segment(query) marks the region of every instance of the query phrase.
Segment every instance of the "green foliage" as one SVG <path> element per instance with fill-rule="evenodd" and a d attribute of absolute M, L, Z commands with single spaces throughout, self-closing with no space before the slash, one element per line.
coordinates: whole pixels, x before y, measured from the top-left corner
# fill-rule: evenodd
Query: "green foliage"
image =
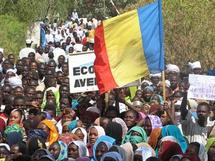
<path fill-rule="evenodd" d="M 11 16 L 4 15 L 0 15 L 0 47 L 2 47 L 5 49 L 5 53 L 7 54 L 12 52 L 13 53 L 17 55 L 20 49 L 25 45 L 22 40 L 25 40 L 25 36 L 27 29 L 27 25 L 24 23 L 19 22 L 17 19 Z"/>
<path fill-rule="evenodd" d="M 172 63 L 176 64 L 185 69 L 187 62 L 192 61 L 200 60 L 202 64 L 205 69 L 215 69 L 215 62 L 214 64 L 215 57 L 215 16 L 215 0 L 163 0 L 163 13 L 164 21 L 165 41 L 165 45 L 166 63 Z M 144 5 L 145 3 L 152 2 L 152 0 L 141 0 L 137 3 L 132 5 L 127 6 L 126 9 L 122 10 L 124 12 Z"/>
<path fill-rule="evenodd" d="M 165 50 L 167 63 L 174 63 L 182 67 L 185 64 L 189 61 L 200 60 L 204 68 L 215 68 L 215 26 L 215 0 L 163 0 L 163 13 L 164 19 L 165 41 Z M 28 25 L 32 22 L 43 19 L 48 15 L 50 18 L 59 17 L 64 20 L 68 14 L 72 9 L 77 9 L 81 16 L 90 18 L 94 17 L 101 18 L 114 16 L 117 14 L 113 6 L 111 5 L 110 0 L 0 0 L 0 15 L 11 15 L 9 16 L 1 16 L 0 27 L 1 28 L 0 33 L 1 40 L 0 41 L 0 46 L 6 47 L 10 51 L 17 52 L 19 47 L 21 46 L 20 42 L 24 42 L 25 30 L 24 24 Z M 155 0 L 113 0 L 120 13 L 142 6 Z M 16 42 L 14 48 L 12 42 Z M 16 18 L 9 17 L 11 16 L 16 17 Z M 15 37 L 16 41 L 13 41 Z"/>

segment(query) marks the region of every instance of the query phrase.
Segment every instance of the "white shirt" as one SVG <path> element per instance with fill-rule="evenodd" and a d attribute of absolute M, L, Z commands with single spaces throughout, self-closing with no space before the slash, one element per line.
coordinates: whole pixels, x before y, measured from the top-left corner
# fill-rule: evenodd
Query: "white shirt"
<path fill-rule="evenodd" d="M 31 51 L 32 52 L 36 53 L 34 49 L 29 47 L 28 47 L 21 49 L 21 51 L 19 53 L 19 58 L 21 59 L 25 57 L 28 57 L 28 55 Z"/>
<path fill-rule="evenodd" d="M 189 143 L 194 142 L 198 142 L 204 144 L 202 145 L 206 145 L 207 141 L 207 139 L 208 129 L 214 125 L 214 122 L 213 122 L 208 119 L 207 122 L 207 126 L 205 127 L 200 126 L 197 121 L 193 116 L 192 118 L 192 114 L 189 110 L 187 114 L 187 115 L 185 119 L 186 120 L 182 120 L 182 128 L 183 132 L 187 139 L 188 139 Z"/>
<path fill-rule="evenodd" d="M 66 54 L 64 50 L 60 48 L 56 48 L 53 50 L 54 58 L 55 61 L 58 65 L 58 58 L 60 55 L 64 55 L 66 59 Z"/>

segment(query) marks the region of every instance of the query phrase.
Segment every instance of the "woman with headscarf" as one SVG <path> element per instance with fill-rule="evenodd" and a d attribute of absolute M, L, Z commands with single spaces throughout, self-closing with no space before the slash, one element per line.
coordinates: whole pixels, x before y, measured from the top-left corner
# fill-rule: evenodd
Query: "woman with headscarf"
<path fill-rule="evenodd" d="M 144 120 L 143 126 L 145 131 L 146 131 L 147 136 L 149 137 L 153 129 L 157 128 L 161 128 L 162 127 L 162 123 L 159 117 L 155 115 L 147 115 Z"/>
<path fill-rule="evenodd" d="M 62 160 L 67 159 L 68 155 L 66 154 L 68 154 L 67 145 L 61 141 L 56 141 L 58 142 L 55 142 L 52 144 L 51 145 L 49 148 L 49 151 L 53 157 L 54 157 L 56 161 L 64 161 Z"/>
<path fill-rule="evenodd" d="M 134 161 L 139 159 L 143 161 L 145 161 L 149 158 L 153 156 L 156 156 L 155 152 L 149 145 L 145 143 L 145 144 L 142 145 L 135 150 L 134 157 Z"/>
<path fill-rule="evenodd" d="M 47 141 L 47 146 L 49 146 L 53 143 L 58 140 L 59 135 L 56 127 L 52 121 L 50 120 L 44 119 L 46 120 L 41 121 L 39 125 L 38 124 L 38 128 L 39 128 L 45 131 L 48 135 L 48 137 L 46 141 Z"/>
<path fill-rule="evenodd" d="M 120 147 L 122 147 L 125 151 L 125 158 L 122 160 L 126 161 L 130 161 L 133 160 L 134 152 L 132 144 L 129 142 L 126 143 L 121 145 Z"/>
<path fill-rule="evenodd" d="M 85 129 L 81 127 L 78 127 L 74 129 L 73 128 L 72 133 L 79 137 L 79 139 L 85 143 L 86 146 L 87 142 L 87 133 Z"/>
<path fill-rule="evenodd" d="M 64 133 L 60 135 L 58 140 L 63 142 L 68 145 L 70 143 L 73 141 L 80 140 L 80 138 L 76 135 L 72 133 L 66 132 L 68 133 Z"/>
<path fill-rule="evenodd" d="M 162 138 L 159 145 L 158 156 L 161 161 L 167 161 L 173 156 L 179 154 L 183 154 L 183 153 L 179 144 L 178 145 L 177 139 L 172 136 L 167 136 L 163 138 Z"/>
<path fill-rule="evenodd" d="M 109 160 L 114 161 L 123 161 L 123 160 L 120 154 L 116 152 L 108 152 L 106 153 L 102 156 L 101 161 L 105 161 Z"/>
<path fill-rule="evenodd" d="M 200 159 L 202 161 L 208 161 L 208 156 L 204 145 L 200 143 L 196 142 L 191 142 L 188 147 L 186 153 L 187 154 L 192 155 L 190 156 L 197 155 Z"/>
<path fill-rule="evenodd" d="M 161 135 L 161 128 L 157 128 L 153 129 L 150 135 L 148 142 L 151 147 L 155 150 L 157 149 L 157 145 Z"/>
<path fill-rule="evenodd" d="M 86 146 L 84 142 L 82 141 L 74 141 L 68 144 L 68 156 L 69 160 L 74 160 L 78 158 L 79 157 L 89 156 L 88 155 L 88 151 Z"/>
<path fill-rule="evenodd" d="M 109 122 L 105 129 L 105 131 L 106 135 L 107 135 L 115 139 L 116 140 L 116 144 L 119 145 L 121 144 L 122 140 L 123 133 L 122 131 L 122 127 L 119 123 L 113 122 Z"/>
<path fill-rule="evenodd" d="M 142 127 L 138 126 L 135 126 L 131 128 L 127 133 L 123 139 L 122 144 L 127 143 L 125 142 L 130 142 L 134 144 L 137 144 L 142 142 L 146 142 L 147 140 L 147 136 L 145 131 Z"/>
<path fill-rule="evenodd" d="M 10 114 L 9 121 L 8 125 L 16 124 L 20 126 L 21 127 L 23 127 L 24 115 L 22 111 L 23 110 L 17 109 L 13 109 L 15 110 L 12 110 Z"/>
<path fill-rule="evenodd" d="M 162 137 L 168 136 L 172 136 L 176 138 L 181 148 L 183 153 L 187 150 L 188 144 L 187 146 L 187 142 L 181 132 L 179 128 L 175 125 L 166 125 L 168 126 L 164 126 L 162 129 L 161 133 Z"/>
<path fill-rule="evenodd" d="M 126 152 L 123 148 L 117 145 L 113 145 L 109 150 L 109 152 L 113 152 L 111 151 L 119 153 L 122 159 L 122 160 L 126 160 L 126 153 L 125 155 Z"/>
<path fill-rule="evenodd" d="M 113 118 L 112 121 L 113 122 L 119 123 L 121 125 L 123 134 L 122 133 L 123 137 L 126 135 L 126 134 L 128 130 L 127 126 L 126 125 L 126 124 L 123 119 L 119 118 L 115 117 L 117 118 Z"/>
<path fill-rule="evenodd" d="M 213 138 L 208 138 L 206 146 L 205 146 L 208 153 L 208 160 L 211 161 L 212 161 L 212 158 L 215 158 L 215 137 L 211 137 Z"/>
<path fill-rule="evenodd" d="M 87 146 L 89 153 L 90 158 L 93 154 L 93 146 L 95 143 L 97 139 L 98 138 L 103 135 L 105 135 L 105 129 L 104 131 L 103 127 L 99 126 L 92 126 L 89 128 L 88 137 L 88 142 Z"/>
<path fill-rule="evenodd" d="M 60 99 L 60 96 L 59 89 L 55 87 L 50 87 L 46 89 L 44 93 L 43 101 L 41 107 L 43 109 L 44 109 L 48 101 L 48 100 L 52 100 L 56 103 L 57 107 L 56 112 L 58 114 L 60 114 L 61 110 L 60 112 L 60 101 L 59 103 Z"/>
<path fill-rule="evenodd" d="M 22 142 L 24 134 L 23 136 L 24 131 L 23 133 L 23 128 L 22 128 L 17 124 L 13 124 L 8 126 L 7 126 L 4 132 L 4 135 L 7 143 L 11 146 L 20 142 Z"/>
<path fill-rule="evenodd" d="M 100 137 L 99 137 L 96 141 L 93 147 L 93 156 L 91 160 L 94 161 L 100 161 L 101 158 L 103 154 L 107 152 L 111 147 L 111 146 L 115 144 L 115 139 L 111 137 L 104 135 Z"/>

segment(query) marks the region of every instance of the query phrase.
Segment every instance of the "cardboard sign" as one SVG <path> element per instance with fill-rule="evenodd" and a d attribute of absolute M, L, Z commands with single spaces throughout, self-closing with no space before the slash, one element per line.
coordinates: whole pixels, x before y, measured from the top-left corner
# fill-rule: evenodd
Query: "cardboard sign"
<path fill-rule="evenodd" d="M 98 88 L 96 84 L 96 80 L 93 65 L 94 65 L 95 55 L 93 52 L 86 52 L 88 53 L 73 54 L 69 56 L 69 69 L 70 87 L 70 93 L 77 93 L 81 92 L 94 91 L 98 90 Z"/>
<path fill-rule="evenodd" d="M 190 86 L 188 92 L 188 98 L 200 99 L 207 100 L 215 100 L 215 76 L 198 75 L 190 74 L 189 76 L 189 80 Z"/>

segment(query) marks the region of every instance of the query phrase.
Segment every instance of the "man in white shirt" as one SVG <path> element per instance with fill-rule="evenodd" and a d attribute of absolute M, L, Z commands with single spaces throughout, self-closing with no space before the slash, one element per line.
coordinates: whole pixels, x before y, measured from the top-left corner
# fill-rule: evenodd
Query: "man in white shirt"
<path fill-rule="evenodd" d="M 65 51 L 61 48 L 60 47 L 60 42 L 56 42 L 55 45 L 56 48 L 53 50 L 54 58 L 55 62 L 58 63 L 58 58 L 60 55 L 64 55 L 62 56 L 66 57 L 66 55 Z"/>
<path fill-rule="evenodd" d="M 31 48 L 32 40 L 28 39 L 26 41 L 26 47 L 22 49 L 21 50 L 19 53 L 19 58 L 21 59 L 25 57 L 28 57 L 28 54 L 31 52 L 36 53 L 35 50 L 36 49 Z"/>
<path fill-rule="evenodd" d="M 182 125 L 182 129 L 184 134 L 190 143 L 191 142 L 198 142 L 204 144 L 202 145 L 206 145 L 207 141 L 207 137 L 208 133 L 212 126 L 214 126 L 214 122 L 209 121 L 210 108 L 208 103 L 204 102 L 198 104 L 197 109 L 197 113 L 198 119 L 195 119 L 192 115 L 191 111 L 190 111 L 186 108 L 187 100 L 187 93 L 185 93 L 182 101 L 181 108 L 181 116 L 182 122 L 181 120 Z"/>

